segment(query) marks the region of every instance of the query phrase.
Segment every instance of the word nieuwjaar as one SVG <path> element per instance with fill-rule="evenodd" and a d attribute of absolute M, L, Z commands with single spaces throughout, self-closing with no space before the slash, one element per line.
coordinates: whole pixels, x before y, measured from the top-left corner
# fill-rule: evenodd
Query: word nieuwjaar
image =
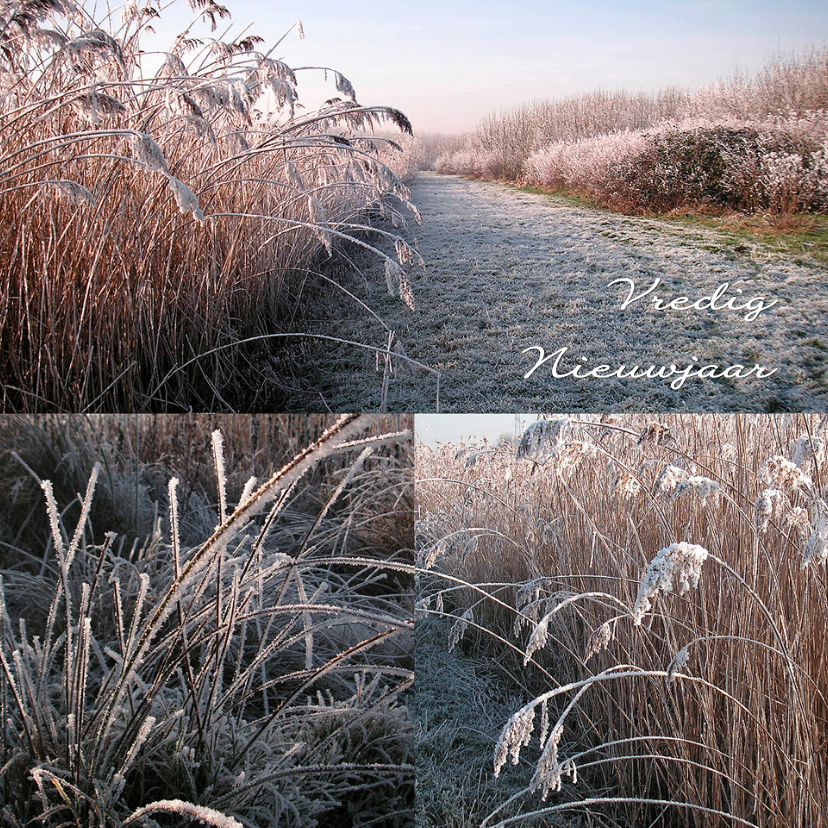
<path fill-rule="evenodd" d="M 755 374 L 755 378 L 765 378 L 775 373 L 778 369 L 754 364 L 751 369 L 739 364 L 723 367 L 717 364 L 697 365 L 699 358 L 691 357 L 691 364 L 681 368 L 675 364 L 658 366 L 652 365 L 645 368 L 639 365 L 630 366 L 623 364 L 616 366 L 601 364 L 591 368 L 585 367 L 586 357 L 578 357 L 576 366 L 561 371 L 561 363 L 569 348 L 563 347 L 547 356 L 542 346 L 534 345 L 522 350 L 524 354 L 534 350 L 538 352 L 538 358 L 534 366 L 523 377 L 527 380 L 537 369 L 551 361 L 552 376 L 558 379 L 569 377 L 580 379 L 617 377 L 623 379 L 667 379 L 675 377 L 670 383 L 671 388 L 678 391 L 690 377 L 718 379 L 723 378 L 743 379 Z"/>
<path fill-rule="evenodd" d="M 655 365 L 601 364 L 590 367 L 586 364 L 587 358 L 583 356 L 575 358 L 567 357 L 568 347 L 562 347 L 549 354 L 539 345 L 531 345 L 521 353 L 537 352 L 537 361 L 523 376 L 528 380 L 541 366 L 547 366 L 555 379 L 568 378 L 670 379 L 670 388 L 680 390 L 689 378 L 710 379 L 745 379 L 752 376 L 759 380 L 775 374 L 778 369 L 755 364 L 751 368 L 741 364 L 723 366 L 718 364 L 702 364 L 698 357 L 691 357 L 688 364 Z M 735 288 L 731 294 L 730 282 L 721 283 L 711 292 L 698 298 L 683 295 L 672 298 L 665 297 L 656 292 L 663 280 L 655 278 L 651 285 L 642 283 L 640 288 L 632 278 L 622 277 L 609 282 L 608 287 L 619 285 L 626 287 L 626 295 L 619 308 L 623 311 L 649 296 L 652 307 L 658 311 L 729 311 L 743 314 L 744 321 L 753 322 L 762 313 L 778 303 L 777 299 L 768 300 L 765 296 L 743 297 L 743 289 Z"/>

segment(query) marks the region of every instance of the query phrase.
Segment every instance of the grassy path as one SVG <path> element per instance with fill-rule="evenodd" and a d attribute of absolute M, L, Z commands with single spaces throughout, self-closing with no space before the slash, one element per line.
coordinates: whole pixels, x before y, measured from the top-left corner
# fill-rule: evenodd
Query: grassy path
<path fill-rule="evenodd" d="M 416 753 L 417 797 L 416 828 L 473 828 L 512 796 L 526 789 L 531 781 L 533 767 L 527 755 L 522 756 L 519 767 L 509 766 L 497 780 L 493 775 L 494 747 L 506 722 L 521 702 L 519 697 L 507 694 L 508 683 L 495 664 L 465 654 L 458 649 L 450 654 L 447 649 L 449 622 L 423 614 L 416 621 L 416 689 L 413 706 L 416 728 Z M 543 818 L 525 821 L 523 828 L 546 828 L 556 824 Z M 537 804 L 537 797 L 518 800 L 526 810 Z M 509 816 L 519 812 L 521 804 L 510 806 L 500 816 Z"/>
<path fill-rule="evenodd" d="M 388 295 L 380 265 L 368 263 L 371 271 L 347 281 L 347 287 L 372 308 L 395 333 L 408 356 L 441 371 L 440 404 L 443 411 L 569 410 L 800 411 L 823 409 L 828 405 L 828 280 L 825 265 L 806 259 L 795 261 L 762 245 L 707 228 L 625 216 L 574 206 L 561 199 L 493 184 L 423 173 L 412 183 L 412 195 L 425 223 L 414 231 L 427 268 L 410 272 L 417 312 Z M 320 395 L 333 410 L 370 409 L 380 405 L 382 375 L 376 373 L 374 355 L 350 347 L 327 347 L 319 357 Z M 434 410 L 435 379 L 422 371 L 392 379 L 387 395 L 390 410 Z M 335 336 L 384 346 L 386 337 L 353 302 L 337 295 Z M 650 366 L 665 367 L 666 379 L 641 376 Z M 703 378 L 687 373 L 704 365 L 719 366 Z M 596 376 L 571 376 L 577 365 L 582 375 L 602 364 Z M 525 378 L 541 356 L 556 355 L 550 359 Z M 613 376 L 619 369 L 626 375 L 639 365 L 639 377 Z"/>

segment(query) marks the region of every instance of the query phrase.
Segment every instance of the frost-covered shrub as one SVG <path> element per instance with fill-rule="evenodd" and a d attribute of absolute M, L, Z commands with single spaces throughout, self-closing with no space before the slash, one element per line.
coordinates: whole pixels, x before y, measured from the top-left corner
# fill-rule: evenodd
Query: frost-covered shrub
<path fill-rule="evenodd" d="M 644 149 L 608 169 L 600 188 L 609 201 L 637 210 L 667 211 L 681 208 L 700 207 L 748 211 L 763 210 L 782 212 L 820 208 L 824 202 L 825 186 L 825 155 L 824 150 L 785 131 L 751 125 L 737 126 L 716 124 L 693 127 L 672 126 L 648 136 Z"/>
<path fill-rule="evenodd" d="M 536 102 L 485 117 L 475 131 L 439 159 L 437 171 L 585 193 L 613 206 L 633 211 L 666 211 L 677 209 L 764 211 L 779 215 L 828 209 L 825 141 L 828 137 L 828 49 L 772 62 L 752 77 L 739 74 L 693 93 L 668 88 L 653 94 L 597 91 L 557 100 Z"/>
<path fill-rule="evenodd" d="M 530 185 L 553 188 L 564 187 L 587 191 L 596 190 L 610 168 L 644 149 L 646 142 L 643 132 L 626 131 L 582 139 L 573 143 L 559 142 L 549 145 L 531 155 L 525 163 L 524 181 Z"/>
<path fill-rule="evenodd" d="M 477 150 L 469 148 L 464 148 L 453 152 L 438 156 L 435 167 L 438 172 L 446 174 L 456 174 L 474 178 L 482 177 L 484 169 L 487 165 L 488 155 Z"/>

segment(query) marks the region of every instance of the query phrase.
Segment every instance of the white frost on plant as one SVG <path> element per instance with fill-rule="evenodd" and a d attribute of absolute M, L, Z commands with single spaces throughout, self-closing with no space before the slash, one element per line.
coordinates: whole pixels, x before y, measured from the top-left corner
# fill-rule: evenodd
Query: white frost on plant
<path fill-rule="evenodd" d="M 754 504 L 755 519 L 758 530 L 763 533 L 767 531 L 771 521 L 779 521 L 783 510 L 789 502 L 787 497 L 781 489 L 775 488 L 766 488 L 759 495 Z"/>
<path fill-rule="evenodd" d="M 590 636 L 584 657 L 584 662 L 586 662 L 599 652 L 605 650 L 614 638 L 617 619 L 611 619 L 598 627 Z"/>
<path fill-rule="evenodd" d="M 812 485 L 811 479 L 794 463 L 779 455 L 775 455 L 767 460 L 760 469 L 760 481 L 769 488 L 782 489 L 793 489 Z"/>
<path fill-rule="evenodd" d="M 805 545 L 802 557 L 801 568 L 804 569 L 811 565 L 819 564 L 828 561 L 828 507 L 824 500 L 819 500 L 815 505 L 815 513 L 811 531 Z"/>
<path fill-rule="evenodd" d="M 640 625 L 645 615 L 652 606 L 652 602 L 659 592 L 669 593 L 675 591 L 681 595 L 698 586 L 702 566 L 709 554 L 707 550 L 698 545 L 685 542 L 678 542 L 659 550 L 648 566 L 640 587 L 632 613 L 634 625 Z"/>
<path fill-rule="evenodd" d="M 563 730 L 563 723 L 558 723 L 552 731 L 536 767 L 531 783 L 533 788 L 541 787 L 541 799 L 545 801 L 550 791 L 559 791 L 561 786 L 561 778 L 565 768 L 569 763 L 559 764 L 558 757 L 558 748 Z"/>
<path fill-rule="evenodd" d="M 521 748 L 528 745 L 531 739 L 535 716 L 535 706 L 528 706 L 521 709 L 511 716 L 504 728 L 494 750 L 494 777 L 498 777 L 508 758 L 514 766 L 518 763 Z"/>
<path fill-rule="evenodd" d="M 176 178 L 170 175 L 168 178 L 170 188 L 174 195 L 179 210 L 182 215 L 191 214 L 200 223 L 204 223 L 205 217 L 203 212 L 200 207 L 196 195 L 182 182 Z"/>
<path fill-rule="evenodd" d="M 689 645 L 685 645 L 676 655 L 671 661 L 667 669 L 667 681 L 670 683 L 674 682 L 675 672 L 684 668 L 689 663 Z"/>
<path fill-rule="evenodd" d="M 708 498 L 712 499 L 714 505 L 718 505 L 720 490 L 720 484 L 713 480 L 704 476 L 690 476 L 686 479 L 678 483 L 673 493 L 674 498 L 685 492 L 695 493 L 702 500 L 702 504 L 706 505 Z"/>
<path fill-rule="evenodd" d="M 629 500 L 635 497 L 642 489 L 642 485 L 636 476 L 626 471 L 621 471 L 616 478 L 613 489 L 613 495 L 624 500 Z"/>
<path fill-rule="evenodd" d="M 197 805 L 179 800 L 160 800 L 149 804 L 134 811 L 122 824 L 125 825 L 150 814 L 161 812 L 174 813 L 190 817 L 217 828 L 243 828 L 242 824 L 232 817 L 207 807 Z"/>
<path fill-rule="evenodd" d="M 469 607 L 458 619 L 453 625 L 449 634 L 448 643 L 448 651 L 451 652 L 457 646 L 467 630 L 469 623 L 474 623 L 473 607 Z"/>
<path fill-rule="evenodd" d="M 535 627 L 530 637 L 522 665 L 526 666 L 535 652 L 545 646 L 549 639 L 548 626 L 551 615 L 546 615 Z"/>
<path fill-rule="evenodd" d="M 657 478 L 654 485 L 654 490 L 655 494 L 667 497 L 671 497 L 675 495 L 677 490 L 680 485 L 686 483 L 690 478 L 689 473 L 684 469 L 671 463 L 664 468 Z"/>
<path fill-rule="evenodd" d="M 794 450 L 793 463 L 802 470 L 810 461 L 814 461 L 818 465 L 824 462 L 826 455 L 826 442 L 823 438 L 817 437 L 802 436 L 797 439 Z"/>
<path fill-rule="evenodd" d="M 792 530 L 803 534 L 808 533 L 810 529 L 810 518 L 808 510 L 803 507 L 794 507 L 786 514 L 783 520 L 784 525 L 788 527 Z"/>
<path fill-rule="evenodd" d="M 568 417 L 537 421 L 529 425 L 522 435 L 517 451 L 517 459 L 526 458 L 542 465 L 557 454 L 564 445 L 571 421 Z"/>

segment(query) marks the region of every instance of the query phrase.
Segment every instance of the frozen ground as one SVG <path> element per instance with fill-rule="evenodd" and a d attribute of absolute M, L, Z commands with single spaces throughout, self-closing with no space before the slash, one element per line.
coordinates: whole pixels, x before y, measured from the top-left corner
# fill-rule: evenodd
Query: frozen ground
<path fill-rule="evenodd" d="M 346 287 L 373 309 L 396 334 L 407 355 L 440 371 L 440 408 L 444 411 L 608 411 L 612 410 L 737 411 L 825 410 L 828 404 L 828 273 L 818 263 L 796 263 L 761 246 L 702 229 L 574 207 L 560 200 L 492 184 L 423 173 L 412 183 L 412 199 L 420 208 L 425 224 L 414 229 L 426 269 L 408 268 L 418 310 L 412 312 L 397 298 L 389 298 L 381 264 L 363 261 L 366 272 L 346 278 Z M 365 410 L 379 407 L 382 381 L 372 355 L 344 346 L 324 347 L 318 355 L 314 385 L 332 410 Z M 434 376 L 418 371 L 391 379 L 387 407 L 400 411 L 434 411 L 436 384 Z M 354 302 L 338 296 L 336 327 L 319 331 L 383 347 L 386 337 Z M 675 365 L 679 371 L 712 364 L 732 375 L 716 379 L 688 377 L 680 389 L 670 388 L 680 373 L 664 378 L 621 378 L 608 376 L 624 365 L 623 371 Z M 546 357 L 564 348 L 556 373 L 607 366 L 595 378 L 555 377 L 552 358 L 526 379 L 542 350 Z M 665 304 L 686 295 L 685 306 L 710 296 L 719 289 L 718 308 L 658 309 L 651 300 L 659 297 Z M 633 287 L 637 296 L 659 280 L 656 290 L 622 308 Z M 739 365 L 754 371 L 745 379 L 734 378 Z M 739 311 L 723 306 L 730 300 L 750 307 Z M 754 365 L 776 372 L 758 379 Z"/>

